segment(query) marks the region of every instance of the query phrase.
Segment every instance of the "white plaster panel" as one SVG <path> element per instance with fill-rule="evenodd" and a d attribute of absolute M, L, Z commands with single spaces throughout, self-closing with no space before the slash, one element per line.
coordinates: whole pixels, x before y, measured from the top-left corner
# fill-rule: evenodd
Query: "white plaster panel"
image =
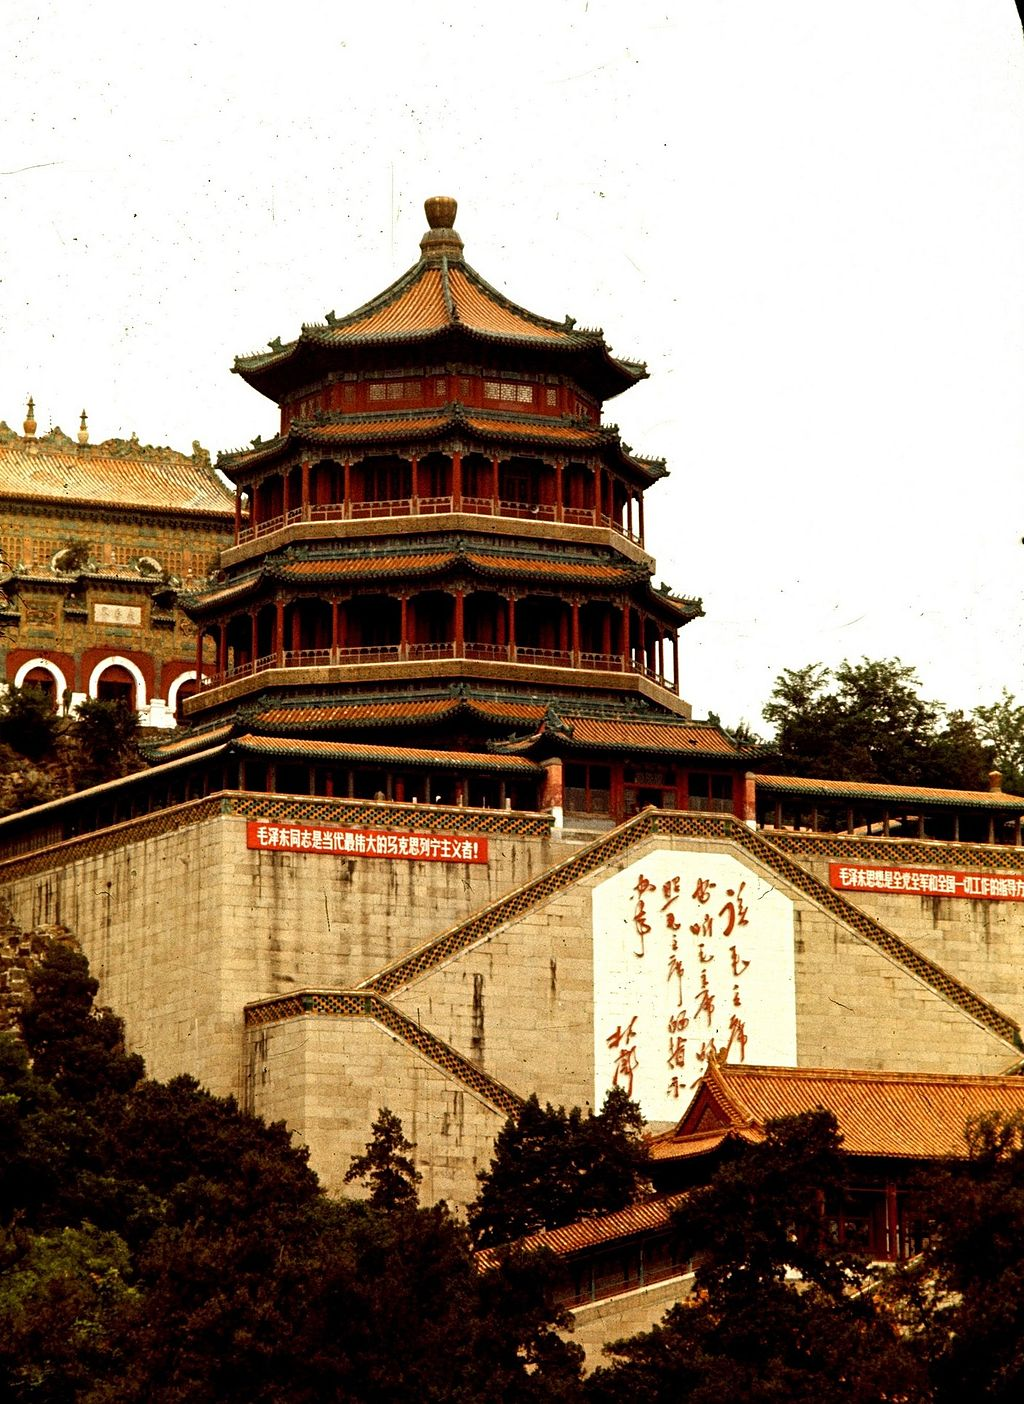
<path fill-rule="evenodd" d="M 676 1120 L 690 1099 L 691 1088 L 702 1075 L 711 1046 L 731 1061 L 796 1066 L 796 1004 L 792 902 L 763 878 L 728 854 L 655 850 L 594 888 L 595 1104 L 599 1106 L 611 1085 L 622 1086 L 640 1105 L 648 1122 Z"/>

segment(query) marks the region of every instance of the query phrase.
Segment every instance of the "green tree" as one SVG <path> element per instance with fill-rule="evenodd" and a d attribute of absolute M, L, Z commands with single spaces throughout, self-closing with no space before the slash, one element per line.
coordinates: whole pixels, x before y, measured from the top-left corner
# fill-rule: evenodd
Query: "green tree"
<path fill-rule="evenodd" d="M 478 1271 L 467 1232 L 443 1206 L 381 1210 L 368 1201 L 330 1201 L 282 1123 L 270 1126 L 184 1076 L 165 1084 L 141 1077 L 141 1064 L 123 1049 L 119 1022 L 94 1008 L 95 985 L 82 958 L 60 947 L 47 954 L 22 1017 L 23 1039 L 0 1036 L 0 1394 L 3 1398 L 100 1404 L 280 1404 L 316 1404 L 325 1399 L 394 1404 L 572 1401 L 579 1397 L 581 1351 L 560 1339 L 544 1266 L 509 1260 L 486 1274 Z M 405 1155 L 398 1125 L 391 1141 L 396 1160 Z"/>
<path fill-rule="evenodd" d="M 653 1404 L 673 1402 L 847 1400 L 870 1404 L 885 1400 L 924 1401 L 930 1390 L 917 1362 L 871 1294 L 863 1292 L 864 1270 L 834 1247 L 823 1232 L 823 1202 L 843 1195 L 845 1168 L 834 1116 L 821 1111 L 768 1123 L 764 1144 L 740 1148 L 708 1187 L 694 1192 L 679 1212 L 676 1226 L 682 1245 L 697 1261 L 693 1294 L 672 1308 L 657 1329 L 608 1347 L 614 1363 L 594 1373 L 585 1396 L 597 1404 L 643 1399 Z"/>
<path fill-rule="evenodd" d="M 646 1190 L 649 1153 L 643 1137 L 643 1121 L 638 1109 L 619 1088 L 610 1090 L 598 1115 L 541 1104 L 534 1094 L 516 1114 L 510 1116 L 497 1137 L 490 1168 L 479 1173 L 480 1190 L 468 1213 L 470 1228 L 477 1246 L 491 1246 L 586 1217 L 619 1210 Z"/>
<path fill-rule="evenodd" d="M 938 1404 L 968 1399 L 1007 1404 L 1024 1396 L 1024 1113 L 1011 1115 L 991 1114 L 971 1119 L 966 1128 L 967 1162 L 934 1173 L 924 1190 L 922 1208 L 929 1221 L 928 1245 L 919 1266 L 895 1283 L 895 1294 L 921 1353 L 929 1360 Z"/>
<path fill-rule="evenodd" d="M 991 747 L 995 766 L 1002 772 L 1004 789 L 1013 794 L 1024 793 L 1024 704 L 1018 704 L 1014 695 L 1004 688 L 999 701 L 993 705 L 976 707 L 971 714 L 982 740 Z"/>
<path fill-rule="evenodd" d="M 846 661 L 833 671 L 820 663 L 782 672 L 762 713 L 776 731 L 775 741 L 784 773 L 820 778 L 974 789 L 986 788 L 989 754 L 971 719 L 919 697 L 919 681 L 914 670 L 899 660 L 862 660 L 858 665 Z"/>
<path fill-rule="evenodd" d="M 369 1201 L 374 1207 L 387 1210 L 416 1206 L 422 1177 L 407 1153 L 415 1148 L 405 1137 L 400 1119 L 387 1108 L 380 1108 L 376 1119 L 371 1126 L 372 1138 L 367 1144 L 365 1154 L 353 1157 L 345 1178 L 345 1183 L 360 1182 L 370 1190 Z"/>
<path fill-rule="evenodd" d="M 62 722 L 45 693 L 39 688 L 10 686 L 0 698 L 0 742 L 26 758 L 36 761 L 53 755 L 62 726 Z"/>
<path fill-rule="evenodd" d="M 142 763 L 138 750 L 139 727 L 137 713 L 123 701 L 108 701 L 88 699 L 78 704 L 72 734 L 72 764 L 76 788 L 84 788 L 124 776 L 139 768 Z"/>

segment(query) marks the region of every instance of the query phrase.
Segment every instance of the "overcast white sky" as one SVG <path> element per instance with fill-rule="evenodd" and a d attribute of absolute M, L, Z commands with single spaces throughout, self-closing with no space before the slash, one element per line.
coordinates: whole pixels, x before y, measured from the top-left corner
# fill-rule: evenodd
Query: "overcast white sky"
<path fill-rule="evenodd" d="M 215 453 L 275 432 L 275 408 L 229 372 L 234 356 L 367 300 L 417 259 L 426 195 L 455 194 L 468 260 L 491 282 L 536 312 L 603 327 L 614 353 L 647 361 L 652 378 L 606 408 L 636 452 L 667 458 L 672 477 L 648 495 L 648 543 L 673 589 L 703 597 L 708 617 L 682 632 L 683 690 L 698 714 L 754 723 L 781 668 L 895 654 L 918 668 L 926 694 L 964 709 L 1024 687 L 1024 511 L 1024 46 L 1013 0 L 631 0 L 520 0 L 512 6 L 382 0 L 368 10 L 333 0 L 297 0 L 289 6 L 186 0 L 170 6 L 6 0 L 0 78 L 0 417 L 19 427 L 31 391 L 40 424 L 73 433 L 84 404 L 93 439 L 130 434 L 187 450 L 194 438 Z"/>

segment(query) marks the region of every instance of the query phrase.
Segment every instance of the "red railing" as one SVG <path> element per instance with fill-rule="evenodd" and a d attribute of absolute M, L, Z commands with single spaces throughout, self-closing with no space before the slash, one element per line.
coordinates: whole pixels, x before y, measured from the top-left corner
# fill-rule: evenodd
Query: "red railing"
<path fill-rule="evenodd" d="M 351 519 L 363 519 L 367 518 L 412 515 L 412 499 L 388 499 L 390 500 L 354 502 L 351 505 Z"/>
<path fill-rule="evenodd" d="M 238 545 L 244 544 L 301 521 L 328 521 L 361 520 L 383 517 L 442 514 L 455 511 L 454 497 L 450 496 L 430 496 L 414 500 L 410 498 L 346 503 L 314 504 L 292 508 L 285 514 L 280 514 L 239 530 Z M 468 514 L 498 516 L 522 520 L 556 521 L 558 512 L 554 505 L 546 503 L 528 503 L 482 497 L 462 496 L 460 510 Z M 642 537 L 618 520 L 600 513 L 596 509 L 562 506 L 560 520 L 569 525 L 599 526 L 612 530 L 639 545 L 643 544 Z"/>
<path fill-rule="evenodd" d="M 516 646 L 516 662 L 530 664 L 541 664 L 549 666 L 557 666 L 572 667 L 572 655 L 567 651 L 539 648 L 532 648 Z"/>

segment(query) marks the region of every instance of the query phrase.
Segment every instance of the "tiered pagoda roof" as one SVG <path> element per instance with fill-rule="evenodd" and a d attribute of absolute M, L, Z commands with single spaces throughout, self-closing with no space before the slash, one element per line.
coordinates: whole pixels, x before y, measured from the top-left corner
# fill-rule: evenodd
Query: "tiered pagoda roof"
<path fill-rule="evenodd" d="M 435 197 L 427 202 L 428 231 L 421 242 L 421 260 L 381 293 L 345 317 L 328 314 L 323 324 L 304 325 L 298 338 L 284 345 L 276 338 L 269 351 L 236 358 L 234 370 L 263 394 L 275 398 L 297 381 L 313 378 L 326 367 L 347 363 L 363 368 L 374 349 L 430 347 L 430 355 L 452 358 L 462 346 L 467 357 L 478 360 L 483 349 L 506 352 L 537 348 L 572 365 L 574 376 L 601 399 L 611 398 L 646 376 L 645 366 L 612 357 L 599 330 L 577 329 L 573 319 L 551 320 L 517 305 L 483 279 L 464 259 L 463 243 L 453 228 L 457 203 L 449 197 Z"/>
<path fill-rule="evenodd" d="M 218 461 L 238 486 L 235 546 L 223 554 L 221 576 L 182 602 L 216 657 L 205 690 L 187 705 L 196 741 L 229 733 L 234 750 L 294 761 L 427 765 L 430 756 L 475 755 L 463 770 L 516 759 L 518 772 L 537 771 L 552 757 L 572 758 L 574 802 L 597 803 L 613 818 L 626 804 L 643 804 L 653 785 L 663 803 L 685 795 L 689 761 L 702 803 L 732 803 L 720 784 L 711 794 L 708 770 L 731 782 L 747 757 L 717 724 L 693 722 L 679 694 L 677 630 L 703 613 L 701 602 L 653 585 L 654 562 L 643 548 L 643 493 L 667 471 L 660 460 L 638 457 L 601 418 L 603 402 L 646 376 L 643 365 L 613 357 L 601 332 L 542 317 L 512 302 L 467 265 L 450 198 L 427 201 L 428 223 L 418 262 L 392 285 L 350 314 L 303 327 L 297 339 L 236 360 L 234 371 L 281 406 L 280 433 Z M 159 758 L 182 754 L 183 740 L 160 747 Z"/>

